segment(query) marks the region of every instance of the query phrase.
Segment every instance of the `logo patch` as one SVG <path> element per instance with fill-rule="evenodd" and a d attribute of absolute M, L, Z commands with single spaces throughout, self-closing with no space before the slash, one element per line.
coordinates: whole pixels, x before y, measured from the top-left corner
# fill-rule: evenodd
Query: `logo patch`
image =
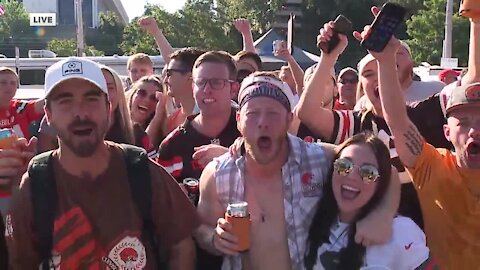
<path fill-rule="evenodd" d="M 9 215 L 6 216 L 5 221 L 5 237 L 11 237 L 13 234 L 13 227 L 10 213 Z"/>
<path fill-rule="evenodd" d="M 65 63 L 62 67 L 62 74 L 63 76 L 67 76 L 73 74 L 83 74 L 83 72 L 82 63 L 78 61 L 72 61 Z"/>
<path fill-rule="evenodd" d="M 131 237 L 127 236 L 122 239 L 117 245 L 112 248 L 108 255 L 108 259 L 113 263 L 118 266 L 118 269 L 133 270 L 141 269 L 145 268 L 146 264 L 146 253 L 145 248 L 139 239 L 135 237 Z"/>

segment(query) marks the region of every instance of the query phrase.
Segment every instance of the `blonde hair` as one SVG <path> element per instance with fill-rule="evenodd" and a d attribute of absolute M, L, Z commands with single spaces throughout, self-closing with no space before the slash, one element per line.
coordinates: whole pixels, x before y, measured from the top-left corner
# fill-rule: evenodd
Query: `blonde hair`
<path fill-rule="evenodd" d="M 100 65 L 102 71 L 105 71 L 111 74 L 114 80 L 118 103 L 117 108 L 113 112 L 113 118 L 115 122 L 120 125 L 120 127 L 124 134 L 127 143 L 135 144 L 135 136 L 134 136 L 132 120 L 131 120 L 129 107 L 127 104 L 124 90 L 122 82 L 120 77 L 116 71 L 111 68 L 104 65 Z"/>
<path fill-rule="evenodd" d="M 138 53 L 133 55 L 132 55 L 128 58 L 127 65 L 127 69 L 130 70 L 132 64 L 138 64 L 147 65 L 151 67 L 153 67 L 153 63 L 151 59 L 147 54 L 143 53 Z"/>

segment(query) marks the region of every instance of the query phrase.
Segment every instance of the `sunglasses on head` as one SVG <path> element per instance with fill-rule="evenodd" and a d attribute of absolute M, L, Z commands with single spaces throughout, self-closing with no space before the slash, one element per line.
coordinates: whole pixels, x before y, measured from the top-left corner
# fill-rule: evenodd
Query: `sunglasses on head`
<path fill-rule="evenodd" d="M 354 84 L 358 83 L 358 80 L 354 78 L 350 79 L 341 79 L 338 81 L 342 84 Z"/>
<path fill-rule="evenodd" d="M 150 101 L 154 102 L 158 102 L 158 99 L 156 98 L 156 94 L 154 94 L 148 96 L 148 92 L 146 91 L 148 90 L 142 89 L 138 89 L 136 93 L 139 96 L 146 99 L 147 95 Z"/>
<path fill-rule="evenodd" d="M 346 158 L 339 158 L 334 161 L 334 170 L 338 175 L 343 176 L 347 176 L 352 172 L 355 167 L 358 167 L 358 172 L 364 183 L 376 182 L 380 176 L 378 170 L 375 166 L 368 164 L 364 164 L 360 166 L 356 166 L 350 159 Z"/>

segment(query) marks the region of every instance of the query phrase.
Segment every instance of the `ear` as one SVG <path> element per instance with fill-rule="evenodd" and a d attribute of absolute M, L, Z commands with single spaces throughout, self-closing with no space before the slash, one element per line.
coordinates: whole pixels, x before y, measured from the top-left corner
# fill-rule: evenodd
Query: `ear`
<path fill-rule="evenodd" d="M 49 109 L 45 106 L 44 105 L 44 110 L 47 123 L 50 125 L 51 125 L 51 113 Z"/>
<path fill-rule="evenodd" d="M 445 138 L 450 142 L 451 142 L 450 135 L 450 126 L 449 128 L 448 124 L 444 124 L 443 126 L 444 134 Z"/>
<path fill-rule="evenodd" d="M 236 115 L 237 129 L 240 131 L 241 130 L 240 125 L 240 111 L 239 109 L 236 113 Z"/>

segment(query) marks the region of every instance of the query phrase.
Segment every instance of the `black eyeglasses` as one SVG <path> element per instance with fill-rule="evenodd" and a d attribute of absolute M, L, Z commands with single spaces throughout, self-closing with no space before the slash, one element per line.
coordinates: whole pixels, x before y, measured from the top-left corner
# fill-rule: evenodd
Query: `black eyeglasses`
<path fill-rule="evenodd" d="M 361 177 L 363 182 L 366 183 L 376 182 L 380 175 L 379 174 L 378 170 L 375 166 L 368 164 L 364 164 L 358 167 L 358 172 Z M 346 158 L 339 158 L 334 161 L 334 171 L 338 174 L 342 176 L 347 176 L 352 172 L 354 167 L 357 167 L 350 159 Z"/>
<path fill-rule="evenodd" d="M 351 79 L 341 79 L 338 81 L 342 84 L 356 84 L 358 83 L 358 79 L 353 78 Z"/>
<path fill-rule="evenodd" d="M 193 81 L 194 84 L 198 87 L 202 89 L 206 86 L 207 83 L 209 83 L 210 87 L 215 90 L 220 90 L 224 88 L 228 81 L 229 82 L 231 83 L 234 82 L 234 81 L 226 79 L 220 79 L 216 78 L 208 79 L 199 78 L 195 78 Z"/>
<path fill-rule="evenodd" d="M 157 94 L 149 95 L 148 94 L 148 91 L 144 89 L 138 89 L 136 93 L 139 96 L 143 98 L 146 98 L 148 95 L 148 98 L 150 101 L 154 102 L 158 102 L 158 98 L 157 100 L 156 95 Z"/>
<path fill-rule="evenodd" d="M 189 70 L 181 69 L 169 68 L 171 69 L 166 69 L 166 72 L 165 73 L 167 77 L 171 77 L 173 74 L 173 72 L 176 72 L 184 74 L 190 72 Z"/>

